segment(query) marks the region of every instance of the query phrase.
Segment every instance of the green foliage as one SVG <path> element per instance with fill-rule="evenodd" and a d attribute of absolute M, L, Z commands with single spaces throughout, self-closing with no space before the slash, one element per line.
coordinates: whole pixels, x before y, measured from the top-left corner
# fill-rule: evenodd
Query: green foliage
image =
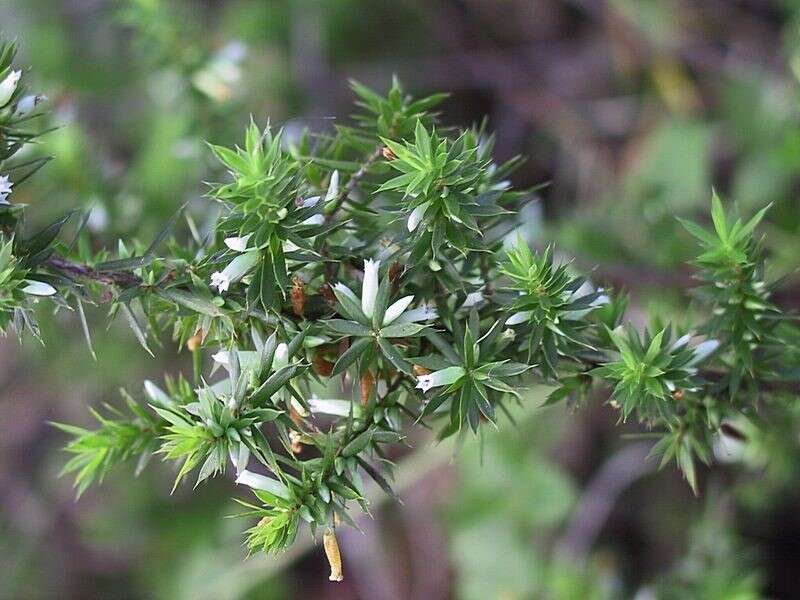
<path fill-rule="evenodd" d="M 129 457 L 157 454 L 175 465 L 177 486 L 195 468 L 197 484 L 225 473 L 230 460 L 240 484 L 252 488 L 257 499 L 246 514 L 260 520 L 247 534 L 248 548 L 276 552 L 292 544 L 303 521 L 314 531 L 353 522 L 347 510 L 354 501 L 365 511 L 364 474 L 390 495 L 393 469 L 387 448 L 404 440 L 411 424 L 440 425 L 440 438 L 479 432 L 484 421 L 497 425 L 498 417 L 528 384 L 556 384 L 548 402 L 588 397 L 590 389 L 608 390 L 624 421 L 633 415 L 657 438 L 653 452 L 676 461 L 693 488 L 700 489 L 694 461 L 710 462 L 712 441 L 732 419 L 745 418 L 772 398 L 761 390 L 791 384 L 800 351 L 798 327 L 771 304 L 760 249 L 753 237 L 763 211 L 744 224 L 727 218 L 717 197 L 711 203 L 715 234 L 687 224 L 704 248 L 696 261 L 707 284 L 697 292 L 707 319 L 673 342 L 673 327 L 660 323 L 642 333 L 625 320 L 626 299 L 573 273 L 550 248 L 539 254 L 520 241 L 503 254 L 505 236 L 520 226 L 516 214 L 532 194 L 512 191 L 505 177 L 519 162 L 493 163 L 491 138 L 482 129 L 448 130 L 437 125 L 433 109 L 441 95 L 415 101 L 395 82 L 385 98 L 353 83 L 364 114 L 328 134 L 304 134 L 291 144 L 250 122 L 242 147 L 210 146 L 230 176 L 228 182 L 213 184 L 209 196 L 219 205 L 220 213 L 203 228 L 190 216 L 183 232 L 180 211 L 149 244 L 125 240 L 115 250 L 91 252 L 79 217 L 74 241 L 60 239 L 73 213 L 26 237 L 20 206 L 1 207 L 4 235 L 0 252 L 0 315 L 35 332 L 32 295 L 83 316 L 83 301 L 108 301 L 112 317 L 121 314 L 148 353 L 165 330 L 194 354 L 194 381 L 180 381 L 165 392 L 148 383 L 149 409 L 128 399 L 128 413 L 112 411 L 94 431 L 59 424 L 72 438 L 66 472 L 74 474 L 79 494 Z M 13 52 L 3 50 L 6 71 Z M 202 360 L 211 353 L 212 370 Z"/>
<path fill-rule="evenodd" d="M 507 320 L 508 325 L 520 325 L 521 349 L 527 352 L 527 361 L 539 362 L 545 377 L 556 378 L 559 356 L 570 357 L 594 349 L 589 342 L 584 340 L 586 330 L 590 325 L 587 317 L 591 311 L 609 300 L 601 291 L 583 293 L 585 278 L 570 276 L 568 264 L 554 266 L 552 248 L 548 247 L 542 255 L 534 255 L 526 244 L 520 238 L 514 247 L 508 250 L 505 261 L 500 264 L 500 273 L 511 280 L 508 289 L 511 293 L 508 310 L 516 313 Z"/>

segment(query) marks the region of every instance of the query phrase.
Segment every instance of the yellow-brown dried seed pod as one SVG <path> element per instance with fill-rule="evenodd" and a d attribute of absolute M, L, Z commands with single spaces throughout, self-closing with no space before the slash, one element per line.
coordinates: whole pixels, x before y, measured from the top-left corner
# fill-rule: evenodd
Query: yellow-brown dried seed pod
<path fill-rule="evenodd" d="M 328 580 L 338 582 L 343 580 L 342 561 L 338 543 L 334 531 L 328 527 L 323 536 L 323 544 L 330 567 L 331 572 Z"/>
<path fill-rule="evenodd" d="M 375 381 L 374 377 L 371 372 L 367 371 L 361 379 L 360 384 L 361 402 L 363 406 L 367 406 L 371 394 L 374 387 Z"/>
<path fill-rule="evenodd" d="M 295 315 L 301 318 L 304 314 L 304 309 L 306 298 L 304 288 L 304 282 L 300 277 L 295 276 L 292 281 L 292 285 L 290 293 L 291 304 Z"/>
<path fill-rule="evenodd" d="M 397 157 L 393 151 L 387 146 L 384 146 L 381 151 L 383 157 L 387 160 L 392 161 L 390 160 L 395 160 Z"/>

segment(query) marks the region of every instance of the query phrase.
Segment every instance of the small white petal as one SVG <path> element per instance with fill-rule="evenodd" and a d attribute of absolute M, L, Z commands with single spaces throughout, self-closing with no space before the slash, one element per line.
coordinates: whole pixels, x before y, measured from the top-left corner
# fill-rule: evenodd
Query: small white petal
<path fill-rule="evenodd" d="M 378 278 L 379 274 L 380 262 L 367 259 L 364 264 L 364 277 L 362 287 L 362 311 L 367 318 L 371 318 L 374 312 L 374 307 L 379 285 Z"/>
<path fill-rule="evenodd" d="M 246 249 L 248 241 L 252 234 L 247 234 L 246 236 L 238 237 L 231 237 L 225 238 L 224 242 L 227 247 L 237 252 L 244 252 Z"/>
<path fill-rule="evenodd" d="M 532 311 L 525 311 L 516 313 L 509 318 L 506 322 L 507 325 L 514 325 L 523 323 L 528 321 L 532 315 Z"/>
<path fill-rule="evenodd" d="M 433 372 L 431 374 L 419 376 L 417 380 L 418 384 L 416 387 L 425 391 L 433 387 L 436 387 L 453 384 L 463 377 L 465 372 L 462 367 L 454 366 Z"/>
<path fill-rule="evenodd" d="M 22 288 L 22 292 L 32 295 L 39 296 L 50 296 L 56 294 L 57 290 L 49 284 L 43 282 L 31 280 L 26 280 L 27 286 Z"/>
<path fill-rule="evenodd" d="M 301 202 L 301 208 L 308 208 L 316 206 L 319 202 L 321 196 L 316 196 L 307 198 Z"/>
<path fill-rule="evenodd" d="M 401 314 L 394 322 L 398 324 L 403 323 L 412 323 L 436 319 L 438 315 L 436 308 L 429 304 L 425 303 L 418 307 L 407 311 Z"/>
<path fill-rule="evenodd" d="M 33 111 L 36 107 L 39 104 L 47 99 L 45 95 L 29 95 L 24 97 L 17 103 L 15 116 L 20 117 L 24 117 Z"/>
<path fill-rule="evenodd" d="M 222 272 L 216 272 L 211 275 L 211 285 L 217 288 L 220 292 L 224 292 L 228 290 L 231 283 L 238 281 L 252 269 L 257 263 L 260 257 L 258 251 L 249 251 L 236 256 L 225 268 Z"/>
<path fill-rule="evenodd" d="M 223 351 L 216 352 L 212 357 L 213 361 L 225 366 L 229 364 L 230 359 L 230 355 L 229 351 Z"/>
<path fill-rule="evenodd" d="M 467 295 L 465 300 L 463 304 L 462 303 L 462 308 L 468 308 L 474 306 L 478 304 L 484 300 L 484 296 L 481 290 L 477 290 L 479 291 L 472 292 Z"/>
<path fill-rule="evenodd" d="M 8 204 L 7 198 L 12 192 L 13 183 L 9 180 L 8 176 L 0 176 L 0 203 Z"/>
<path fill-rule="evenodd" d="M 432 387 L 432 380 L 430 375 L 422 375 L 418 376 L 416 388 L 421 389 L 424 393 Z"/>
<path fill-rule="evenodd" d="M 414 299 L 413 295 L 406 296 L 396 301 L 386 310 L 383 321 L 383 326 L 387 326 L 397 319 L 408 307 Z"/>
<path fill-rule="evenodd" d="M 226 292 L 229 288 L 231 282 L 229 278 L 222 272 L 214 272 L 211 276 L 211 287 L 216 287 L 220 293 Z"/>

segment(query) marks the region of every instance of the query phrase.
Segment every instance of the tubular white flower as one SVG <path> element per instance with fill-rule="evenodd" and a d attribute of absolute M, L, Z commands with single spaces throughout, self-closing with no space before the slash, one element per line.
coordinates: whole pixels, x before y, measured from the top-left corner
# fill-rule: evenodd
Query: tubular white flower
<path fill-rule="evenodd" d="M 361 298 L 362 311 L 367 318 L 371 318 L 374 312 L 375 302 L 378 290 L 379 284 L 378 278 L 379 274 L 380 261 L 374 261 L 368 258 L 364 264 L 364 276 L 362 288 L 362 300 Z"/>
<path fill-rule="evenodd" d="M 276 348 L 273 360 L 273 370 L 276 371 L 288 365 L 288 347 L 286 343 L 280 343 Z"/>
<path fill-rule="evenodd" d="M 439 370 L 427 375 L 422 375 L 417 378 L 417 384 L 416 388 L 420 389 L 424 392 L 432 388 L 452 384 L 459 380 L 464 374 L 464 369 L 458 366 L 454 366 Z"/>
<path fill-rule="evenodd" d="M 407 221 L 407 227 L 409 232 L 413 232 L 417 228 L 423 217 L 425 212 L 428 207 L 428 203 L 424 203 L 414 209 L 410 214 Z"/>
<path fill-rule="evenodd" d="M 302 225 L 316 225 L 318 226 L 323 224 L 325 220 L 323 214 L 317 214 L 308 218 L 301 222 Z"/>
<path fill-rule="evenodd" d="M 462 304 L 462 308 L 467 308 L 472 307 L 478 304 L 484 300 L 484 296 L 482 290 L 478 290 L 470 293 L 466 296 L 464 303 Z"/>
<path fill-rule="evenodd" d="M 216 272 L 211 275 L 211 286 L 217 288 L 221 294 L 225 292 L 229 289 L 230 284 L 240 280 L 245 275 L 257 264 L 260 254 L 256 251 L 251 251 L 241 254 L 233 259 L 222 272 Z"/>
<path fill-rule="evenodd" d="M 694 357 L 686 364 L 689 366 L 693 366 L 701 362 L 716 350 L 720 344 L 718 340 L 707 340 L 697 345 L 694 349 Z"/>
<path fill-rule="evenodd" d="M 4 204 L 8 204 L 7 198 L 12 192 L 13 183 L 9 180 L 8 176 L 0 176 L 0 203 Z"/>
<path fill-rule="evenodd" d="M 212 355 L 212 360 L 217 363 L 225 366 L 229 365 L 230 355 L 229 351 L 222 350 Z"/>
<path fill-rule="evenodd" d="M 55 288 L 48 283 L 32 280 L 25 280 L 27 284 L 21 291 L 30 295 L 39 296 L 50 296 L 56 294 L 57 292 Z"/>
<path fill-rule="evenodd" d="M 238 237 L 231 237 L 225 238 L 224 242 L 227 247 L 237 252 L 245 252 L 249 238 L 252 236 L 252 233 L 244 236 Z"/>
<path fill-rule="evenodd" d="M 10 100 L 16 89 L 22 74 L 21 70 L 12 70 L 0 84 L 0 107 L 5 106 Z"/>
<path fill-rule="evenodd" d="M 528 321 L 532 315 L 532 311 L 524 311 L 516 313 L 509 318 L 506 322 L 507 325 L 515 325 L 523 323 Z"/>
<path fill-rule="evenodd" d="M 144 380 L 144 386 L 145 392 L 150 399 L 154 402 L 156 402 L 162 405 L 169 406 L 174 404 L 174 402 L 168 394 L 157 385 L 150 380 Z"/>
<path fill-rule="evenodd" d="M 334 170 L 334 172 L 332 173 L 329 185 L 325 198 L 324 202 L 326 203 L 335 199 L 338 194 L 339 186 L 339 174 L 338 170 Z"/>
<path fill-rule="evenodd" d="M 315 413 L 346 417 L 350 415 L 352 409 L 354 416 L 358 416 L 363 409 L 361 406 L 350 401 L 338 399 L 321 399 L 314 396 L 307 401 L 312 412 Z"/>
<path fill-rule="evenodd" d="M 409 295 L 398 300 L 388 307 L 385 313 L 382 325 L 387 326 L 396 320 L 408 307 L 414 299 L 414 295 Z"/>
<path fill-rule="evenodd" d="M 407 323 L 412 323 L 431 320 L 437 318 L 438 314 L 436 308 L 430 304 L 425 303 L 420 306 L 411 310 L 402 313 L 394 322 L 398 324 Z"/>
<path fill-rule="evenodd" d="M 245 469 L 238 476 L 235 483 L 245 485 L 253 489 L 262 490 L 274 493 L 275 488 L 282 485 L 278 480 L 255 473 Z"/>

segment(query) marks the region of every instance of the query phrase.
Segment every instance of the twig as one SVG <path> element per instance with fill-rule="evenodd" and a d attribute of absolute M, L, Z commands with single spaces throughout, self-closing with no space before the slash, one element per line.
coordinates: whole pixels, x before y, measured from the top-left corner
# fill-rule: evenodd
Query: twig
<path fill-rule="evenodd" d="M 358 170 L 350 178 L 344 186 L 335 200 L 326 217 L 326 221 L 331 221 L 334 217 L 336 213 L 341 207 L 347 199 L 349 195 L 366 175 L 369 169 L 381 155 L 382 150 L 382 146 L 378 145 L 362 164 Z"/>
<path fill-rule="evenodd" d="M 76 278 L 87 279 L 109 285 L 119 285 L 125 287 L 137 286 L 141 284 L 141 279 L 129 271 L 101 272 L 87 265 L 72 262 L 59 256 L 52 256 L 45 261 L 45 266 L 51 269 Z"/>

